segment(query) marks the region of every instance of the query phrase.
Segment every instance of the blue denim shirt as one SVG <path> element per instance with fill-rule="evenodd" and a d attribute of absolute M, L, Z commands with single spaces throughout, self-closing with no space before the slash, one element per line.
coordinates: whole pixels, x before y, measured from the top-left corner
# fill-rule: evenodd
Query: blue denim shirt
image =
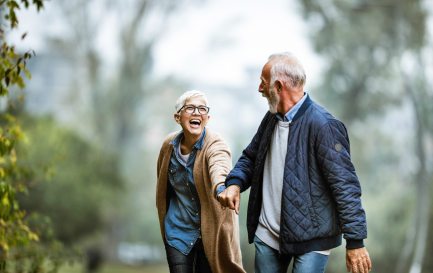
<path fill-rule="evenodd" d="M 193 171 L 194 164 L 197 151 L 202 148 L 205 134 L 205 129 L 200 138 L 195 144 L 186 163 L 181 158 L 179 152 L 180 143 L 183 137 L 183 133 L 178 134 L 172 141 L 174 148 L 170 159 L 168 179 L 169 183 L 168 187 L 171 187 L 173 193 L 170 197 L 169 207 L 164 222 L 167 243 L 187 256 L 195 244 L 201 233 L 200 228 L 200 205 L 198 195 L 194 184 Z"/>

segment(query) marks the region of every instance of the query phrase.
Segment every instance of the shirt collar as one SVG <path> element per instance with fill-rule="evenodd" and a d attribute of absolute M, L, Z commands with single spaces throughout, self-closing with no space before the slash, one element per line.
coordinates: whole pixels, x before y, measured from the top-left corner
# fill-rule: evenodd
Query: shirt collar
<path fill-rule="evenodd" d="M 204 144 L 204 140 L 206 132 L 206 128 L 205 127 L 198 141 L 194 144 L 193 149 L 201 150 Z M 171 144 L 175 147 L 177 147 L 179 146 L 181 141 L 184 136 L 183 131 L 182 131 L 169 143 Z"/>
<path fill-rule="evenodd" d="M 282 118 L 282 115 L 278 113 L 277 114 L 277 118 L 282 121 L 286 121 L 291 122 L 298 111 L 307 97 L 307 93 L 305 91 L 303 96 Z"/>

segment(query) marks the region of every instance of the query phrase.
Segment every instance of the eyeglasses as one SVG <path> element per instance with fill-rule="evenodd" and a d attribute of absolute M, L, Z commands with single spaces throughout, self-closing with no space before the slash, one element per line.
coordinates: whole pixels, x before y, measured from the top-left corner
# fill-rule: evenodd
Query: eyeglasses
<path fill-rule="evenodd" d="M 199 106 L 189 105 L 185 105 L 180 109 L 179 109 L 177 113 L 178 113 L 183 110 L 184 110 L 185 113 L 192 114 L 194 113 L 197 108 L 200 115 L 204 115 L 208 113 L 210 109 L 209 107 L 201 105 Z"/>

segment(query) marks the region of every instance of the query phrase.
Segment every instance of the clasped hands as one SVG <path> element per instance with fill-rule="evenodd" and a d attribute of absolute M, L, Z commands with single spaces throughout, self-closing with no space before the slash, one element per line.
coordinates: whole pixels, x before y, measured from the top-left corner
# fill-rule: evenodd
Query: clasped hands
<path fill-rule="evenodd" d="M 233 210 L 235 210 L 236 214 L 239 214 L 240 200 L 240 187 L 236 185 L 232 185 L 228 187 L 216 197 L 219 202 L 223 207 L 227 207 Z"/>

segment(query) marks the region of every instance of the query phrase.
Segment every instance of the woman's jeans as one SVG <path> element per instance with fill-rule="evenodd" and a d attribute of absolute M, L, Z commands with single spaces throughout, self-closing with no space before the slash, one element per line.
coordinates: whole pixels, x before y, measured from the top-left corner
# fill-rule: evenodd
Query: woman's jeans
<path fill-rule="evenodd" d="M 198 239 L 195 245 L 191 251 L 187 256 L 176 249 L 166 244 L 165 245 L 167 259 L 170 271 L 170 273 L 212 273 L 207 259 L 205 255 L 202 240 Z"/>
<path fill-rule="evenodd" d="M 289 265 L 292 259 L 294 260 L 292 273 L 321 273 L 325 272 L 325 269 L 329 256 L 313 252 L 308 253 L 296 256 L 288 255 L 282 255 L 276 250 L 263 243 L 256 235 L 254 239 L 255 249 L 255 273 L 286 273 Z"/>

